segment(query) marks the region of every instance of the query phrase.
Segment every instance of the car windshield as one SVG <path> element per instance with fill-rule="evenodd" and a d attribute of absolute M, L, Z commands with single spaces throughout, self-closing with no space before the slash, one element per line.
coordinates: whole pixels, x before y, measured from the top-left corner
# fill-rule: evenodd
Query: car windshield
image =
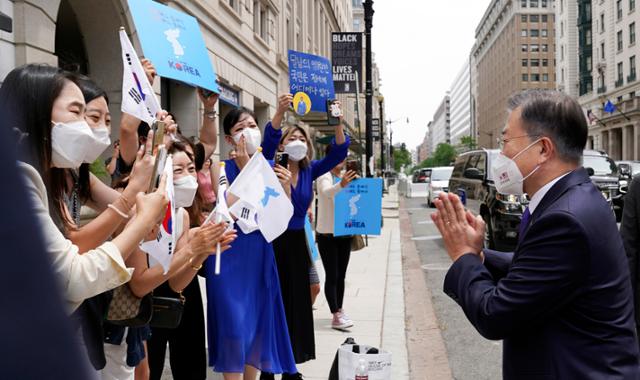
<path fill-rule="evenodd" d="M 431 180 L 434 181 L 446 181 L 450 179 L 453 169 L 453 167 L 448 167 L 444 168 L 437 168 L 432 170 L 431 176 Z"/>
<path fill-rule="evenodd" d="M 632 170 L 632 174 L 634 175 L 640 173 L 640 163 L 633 163 L 631 164 Z"/>
<path fill-rule="evenodd" d="M 584 156 L 583 163 L 584 168 L 592 168 L 595 175 L 617 175 L 617 168 L 614 161 L 609 158 L 602 156 Z"/>

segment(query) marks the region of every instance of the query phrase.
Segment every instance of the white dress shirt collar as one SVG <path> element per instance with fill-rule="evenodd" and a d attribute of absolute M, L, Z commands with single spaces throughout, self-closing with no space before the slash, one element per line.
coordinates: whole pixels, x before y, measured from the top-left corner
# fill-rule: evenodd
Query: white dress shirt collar
<path fill-rule="evenodd" d="M 532 196 L 528 206 L 530 214 L 533 214 L 535 210 L 549 190 L 553 187 L 556 183 L 567 175 L 572 172 L 568 172 L 558 177 L 557 177 L 546 184 L 542 187 Z"/>

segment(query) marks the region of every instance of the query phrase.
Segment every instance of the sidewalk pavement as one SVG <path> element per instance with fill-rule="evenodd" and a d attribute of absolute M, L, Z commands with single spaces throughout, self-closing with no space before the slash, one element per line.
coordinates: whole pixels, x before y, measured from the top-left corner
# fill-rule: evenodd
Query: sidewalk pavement
<path fill-rule="evenodd" d="M 318 297 L 315 304 L 314 318 L 316 345 L 316 360 L 298 366 L 300 372 L 309 380 L 326 380 L 339 345 L 348 337 L 353 337 L 357 343 L 375 346 L 392 353 L 392 380 L 409 379 L 409 370 L 406 347 L 405 324 L 405 312 L 398 204 L 398 195 L 395 187 L 391 187 L 389 192 L 382 201 L 384 224 L 380 237 L 369 237 L 367 247 L 360 251 L 352 252 L 346 279 L 344 306 L 345 311 L 354 322 L 354 327 L 348 332 L 342 332 L 331 329 L 331 316 L 323 291 Z M 324 272 L 321 260 L 316 262 L 322 285 L 324 281 Z"/>
<path fill-rule="evenodd" d="M 368 238 L 368 246 L 362 250 L 352 253 L 347 273 L 344 306 L 345 311 L 354 322 L 354 326 L 347 333 L 331 329 L 331 316 L 323 291 L 319 295 L 315 304 L 314 319 L 316 351 L 316 359 L 298 366 L 299 371 L 303 374 L 306 380 L 326 380 L 337 350 L 347 337 L 353 337 L 357 343 L 375 346 L 392 353 L 392 370 L 391 379 L 396 380 L 409 379 L 409 369 L 405 329 L 405 311 L 400 233 L 398 193 L 394 185 L 382 201 L 384 225 L 380 236 Z M 324 269 L 319 258 L 316 263 L 322 286 L 324 285 Z M 169 350 L 162 379 L 172 379 L 169 368 Z M 222 376 L 213 372 L 209 367 L 207 371 L 207 379 L 221 380 Z"/>

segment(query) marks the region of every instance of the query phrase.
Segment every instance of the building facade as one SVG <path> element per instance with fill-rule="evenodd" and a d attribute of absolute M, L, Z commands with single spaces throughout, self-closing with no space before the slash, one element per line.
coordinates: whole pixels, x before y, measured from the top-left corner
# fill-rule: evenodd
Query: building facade
<path fill-rule="evenodd" d="M 450 144 L 457 145 L 461 142 L 461 138 L 465 136 L 471 136 L 471 132 L 470 85 L 470 74 L 469 61 L 467 60 L 457 75 L 451 87 L 450 92 Z"/>
<path fill-rule="evenodd" d="M 579 1 L 578 22 L 580 36 L 577 48 L 581 51 L 579 69 L 579 85 L 582 91 L 579 100 L 588 116 L 589 130 L 588 148 L 606 151 L 614 160 L 640 160 L 640 83 L 637 76 L 637 67 L 640 56 L 640 50 L 636 35 L 640 19 L 640 12 L 637 8 L 635 0 L 605 0 L 601 1 Z M 615 108 L 605 112 L 605 105 L 610 102 Z"/>
<path fill-rule="evenodd" d="M 486 148 L 493 148 L 497 146 L 497 140 L 504 125 L 507 114 L 507 100 L 513 94 L 523 89 L 536 88 L 555 88 L 555 75 L 554 0 L 493 0 L 486 11 L 476 30 L 476 41 L 471 53 L 471 66 L 472 90 L 471 105 L 478 146 Z"/>
<path fill-rule="evenodd" d="M 575 98 L 577 98 L 583 91 L 586 92 L 587 78 L 584 79 L 583 89 L 581 89 L 578 77 L 579 58 L 584 54 L 588 54 L 588 51 L 582 51 L 580 56 L 578 49 L 578 1 L 570 0 L 558 0 L 555 11 L 556 23 L 557 30 L 556 31 L 556 85 L 558 90 L 562 91 Z M 585 58 L 584 62 L 587 63 Z"/>
<path fill-rule="evenodd" d="M 218 106 L 221 120 L 233 107 L 242 106 L 254 111 L 261 126 L 275 114 L 278 95 L 289 91 L 287 49 L 293 49 L 331 58 L 331 32 L 353 30 L 352 0 L 169 0 L 162 3 L 193 16 L 198 20 L 212 62 L 216 70 L 222 93 Z M 90 76 L 108 92 L 113 120 L 113 136 L 117 136 L 120 116 L 122 66 L 118 33 L 119 26 L 125 27 L 138 53 L 143 55 L 126 0 L 0 0 L 0 11 L 13 18 L 13 33 L 0 32 L 0 81 L 15 67 L 26 63 L 41 62 L 77 70 Z M 173 80 L 163 79 L 155 82 L 154 89 L 161 98 L 162 105 L 174 114 L 186 136 L 196 136 L 203 115 L 195 88 Z M 354 99 L 339 94 L 344 107 L 346 124 L 351 128 L 355 124 Z M 217 149 L 223 159 L 228 151 Z"/>
<path fill-rule="evenodd" d="M 450 125 L 450 97 L 448 93 L 443 99 L 433 117 L 433 121 L 431 123 L 429 128 L 430 136 L 430 153 L 434 153 L 440 143 L 444 143 L 451 144 Z"/>

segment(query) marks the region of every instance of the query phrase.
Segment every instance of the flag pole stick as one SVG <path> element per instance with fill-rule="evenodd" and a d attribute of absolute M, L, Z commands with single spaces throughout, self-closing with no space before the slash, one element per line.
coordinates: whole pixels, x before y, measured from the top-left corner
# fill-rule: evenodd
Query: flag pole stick
<path fill-rule="evenodd" d="M 221 249 L 220 240 L 218 240 L 216 247 L 215 271 L 215 275 L 219 275 L 220 274 L 221 254 Z M 222 217 L 218 215 L 216 219 L 217 223 L 220 223 Z"/>

